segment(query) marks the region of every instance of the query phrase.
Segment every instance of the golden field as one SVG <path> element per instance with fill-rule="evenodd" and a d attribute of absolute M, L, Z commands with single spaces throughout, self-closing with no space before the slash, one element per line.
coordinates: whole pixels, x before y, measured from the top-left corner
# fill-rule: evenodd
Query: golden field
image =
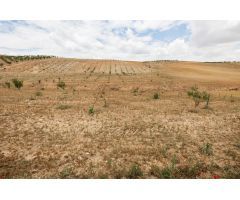
<path fill-rule="evenodd" d="M 0 60 L 3 64 L 0 69 L 0 178 L 240 178 L 240 63 L 234 62 L 214 63 L 171 61 L 140 62 L 108 60 L 87 60 L 60 58 L 48 58 L 7 64 Z M 187 95 L 187 91 L 194 85 L 198 86 L 199 90 L 206 91 L 210 94 L 209 109 L 204 109 L 204 101 L 195 109 L 193 100 Z M 16 89 L 11 81 L 14 77 L 23 81 L 22 89 Z M 63 82 L 67 85 L 64 89 L 57 87 L 58 82 Z M 154 98 L 154 94 L 158 94 L 160 98 Z M 10 89 L 5 83 L 10 82 Z"/>

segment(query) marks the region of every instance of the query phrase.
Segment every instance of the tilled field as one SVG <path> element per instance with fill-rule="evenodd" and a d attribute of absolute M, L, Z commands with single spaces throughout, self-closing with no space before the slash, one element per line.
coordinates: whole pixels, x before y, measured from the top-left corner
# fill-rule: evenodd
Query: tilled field
<path fill-rule="evenodd" d="M 138 62 L 99 60 L 84 60 L 57 58 L 41 60 L 26 61 L 5 66 L 0 69 L 0 174 L 0 178 L 240 178 L 240 68 L 238 63 L 205 63 L 183 62 Z M 207 91 L 211 94 L 209 109 L 204 109 L 204 102 L 195 110 L 193 101 L 187 96 L 187 92 L 193 85 L 198 85 L 199 89 Z M 23 80 L 23 87 L 18 91 L 11 82 L 14 77 Z M 62 80 L 66 85 L 65 89 L 58 88 L 57 85 Z M 5 85 L 6 81 L 11 83 L 10 89 Z M 157 92 L 159 98 L 153 98 Z"/>

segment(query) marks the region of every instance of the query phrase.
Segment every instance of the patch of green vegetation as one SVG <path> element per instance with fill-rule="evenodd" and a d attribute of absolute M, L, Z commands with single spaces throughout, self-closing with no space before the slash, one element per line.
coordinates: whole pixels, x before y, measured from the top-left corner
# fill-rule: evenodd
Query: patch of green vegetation
<path fill-rule="evenodd" d="M 39 55 L 33 56 L 26 55 L 22 56 L 12 56 L 4 55 L 0 55 L 0 57 L 5 63 L 10 64 L 14 62 L 25 61 L 29 60 L 44 59 L 53 58 L 54 56 Z"/>
<path fill-rule="evenodd" d="M 127 178 L 131 179 L 135 179 L 140 178 L 143 176 L 143 173 L 139 165 L 135 164 L 134 165 L 133 164 L 127 174 Z"/>
<path fill-rule="evenodd" d="M 15 78 L 11 80 L 13 81 L 12 82 L 17 89 L 20 89 L 23 85 L 23 81 L 21 80 L 19 80 Z"/>
<path fill-rule="evenodd" d="M 93 115 L 95 111 L 93 106 L 90 106 L 88 110 L 88 113 L 91 115 Z"/>
<path fill-rule="evenodd" d="M 210 99 L 210 94 L 205 91 L 201 92 L 199 91 L 197 86 L 193 86 L 188 92 L 187 90 L 187 95 L 192 98 L 195 104 L 195 108 L 199 106 L 197 105 L 199 105 L 201 101 L 205 101 L 206 103 L 204 108 L 208 108 L 209 103 Z"/>

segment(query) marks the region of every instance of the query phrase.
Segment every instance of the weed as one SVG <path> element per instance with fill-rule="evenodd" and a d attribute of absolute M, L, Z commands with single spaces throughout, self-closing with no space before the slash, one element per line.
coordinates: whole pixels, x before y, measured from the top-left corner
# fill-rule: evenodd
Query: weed
<path fill-rule="evenodd" d="M 153 99 L 159 99 L 159 95 L 160 94 L 156 93 L 153 95 Z"/>
<path fill-rule="evenodd" d="M 60 79 L 58 83 L 57 82 L 57 87 L 63 89 L 65 89 L 66 85 L 64 81 L 60 81 Z"/>
<path fill-rule="evenodd" d="M 95 111 L 93 106 L 90 106 L 88 110 L 88 112 L 90 115 L 94 114 Z"/>
<path fill-rule="evenodd" d="M 208 143 L 204 144 L 200 149 L 201 153 L 209 156 L 213 154 L 212 144 Z"/>
<path fill-rule="evenodd" d="M 160 178 L 168 179 L 173 178 L 173 170 L 171 168 L 167 167 L 163 168 L 160 172 L 159 177 Z"/>
<path fill-rule="evenodd" d="M 139 165 L 135 164 L 134 165 L 133 164 L 127 174 L 127 178 L 134 179 L 139 178 L 143 176 L 143 173 Z"/>
<path fill-rule="evenodd" d="M 210 94 L 205 91 L 203 91 L 202 94 L 202 98 L 205 102 L 206 100 L 206 104 L 204 108 L 207 109 L 209 104 L 210 98 Z"/>
<path fill-rule="evenodd" d="M 14 85 L 17 89 L 20 89 L 23 85 L 23 81 L 21 80 L 19 80 L 15 78 L 13 79 L 12 80 L 12 81 Z"/>

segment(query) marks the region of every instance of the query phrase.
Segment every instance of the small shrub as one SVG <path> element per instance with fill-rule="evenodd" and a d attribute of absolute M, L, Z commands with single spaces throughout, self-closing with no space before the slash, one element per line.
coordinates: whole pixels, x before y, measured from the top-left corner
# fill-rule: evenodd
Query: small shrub
<path fill-rule="evenodd" d="M 10 82 L 5 82 L 5 86 L 8 88 L 12 87 L 11 86 Z"/>
<path fill-rule="evenodd" d="M 160 94 L 156 93 L 153 95 L 153 99 L 159 99 L 159 95 Z"/>
<path fill-rule="evenodd" d="M 195 104 L 195 108 L 199 105 L 202 97 L 200 92 L 198 91 L 198 87 L 196 86 L 195 86 L 191 87 L 191 88 L 187 93 L 190 98 L 191 96 Z"/>
<path fill-rule="evenodd" d="M 205 91 L 201 92 L 199 91 L 197 86 L 193 86 L 187 93 L 190 98 L 191 96 L 195 104 L 195 108 L 199 105 L 201 101 L 205 101 L 206 103 L 205 107 L 203 107 L 207 109 L 209 104 L 210 98 L 210 94 Z"/>
<path fill-rule="evenodd" d="M 38 91 L 37 93 L 36 91 L 36 96 L 42 96 L 42 92 Z"/>
<path fill-rule="evenodd" d="M 92 106 L 90 106 L 88 110 L 88 112 L 90 115 L 94 114 L 95 110 L 94 112 L 94 107 Z"/>
<path fill-rule="evenodd" d="M 135 164 L 134 165 L 133 164 L 127 174 L 127 178 L 134 179 L 139 178 L 143 176 L 143 173 L 140 167 L 138 166 L 140 165 Z"/>
<path fill-rule="evenodd" d="M 200 149 L 202 154 L 208 155 L 209 156 L 213 154 L 212 144 L 208 143 L 204 144 Z"/>
<path fill-rule="evenodd" d="M 202 94 L 202 98 L 205 102 L 206 100 L 206 104 L 204 108 L 206 108 L 207 109 L 209 104 L 210 98 L 210 94 L 205 91 L 203 91 Z"/>
<path fill-rule="evenodd" d="M 57 83 L 57 87 L 63 89 L 65 89 L 66 85 L 64 81 L 60 81 Z"/>
<path fill-rule="evenodd" d="M 14 85 L 17 89 L 20 89 L 23 85 L 23 81 L 21 80 L 19 80 L 15 78 L 16 79 L 12 79 L 12 81 Z"/>
<path fill-rule="evenodd" d="M 59 105 L 57 108 L 57 109 L 64 110 L 71 108 L 71 106 L 69 105 Z"/>

